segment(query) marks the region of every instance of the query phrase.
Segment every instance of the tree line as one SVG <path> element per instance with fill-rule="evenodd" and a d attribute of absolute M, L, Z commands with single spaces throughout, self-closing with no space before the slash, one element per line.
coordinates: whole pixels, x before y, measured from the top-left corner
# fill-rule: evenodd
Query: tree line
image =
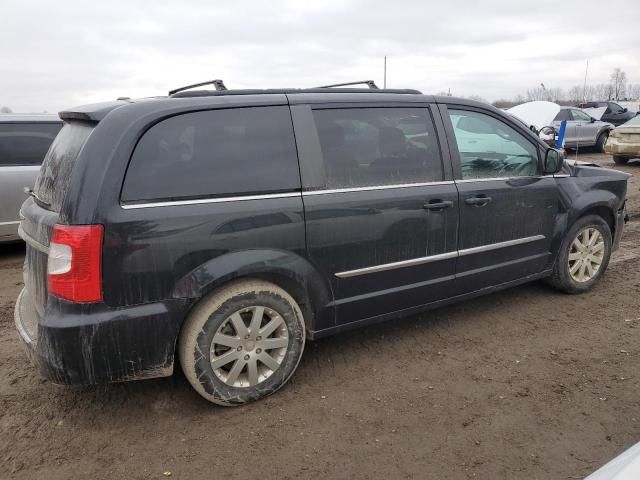
<path fill-rule="evenodd" d="M 616 100 L 640 100 L 640 83 L 632 84 L 628 83 L 626 72 L 616 67 L 612 72 L 608 83 L 580 85 L 575 85 L 566 90 L 556 87 L 549 88 L 542 83 L 538 86 L 528 90 L 523 94 L 518 95 L 513 99 L 501 99 L 496 101 L 492 104 L 499 108 L 506 108 L 526 102 L 543 100 L 560 104 L 573 105 L 582 102 Z"/>

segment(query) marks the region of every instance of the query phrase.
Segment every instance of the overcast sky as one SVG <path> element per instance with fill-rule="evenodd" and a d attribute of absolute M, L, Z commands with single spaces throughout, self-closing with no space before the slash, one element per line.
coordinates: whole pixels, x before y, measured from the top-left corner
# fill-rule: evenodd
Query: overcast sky
<path fill-rule="evenodd" d="M 450 90 L 455 96 L 479 95 L 489 100 L 512 97 L 544 82 L 545 86 L 566 88 L 583 83 L 586 59 L 590 59 L 588 83 L 607 82 L 612 68 L 622 67 L 631 83 L 640 83 L 640 0 L 561 0 L 553 1 L 487 0 L 407 1 L 293 0 L 277 2 L 203 0 L 159 1 L 29 1 L 0 0 L 0 103 L 18 112 L 53 112 L 74 105 L 129 96 L 134 97 L 166 94 L 170 88 L 221 77 L 230 88 L 307 87 L 352 80 L 371 79 L 383 83 L 383 55 L 388 55 L 388 87 L 417 88 L 428 94 Z"/>

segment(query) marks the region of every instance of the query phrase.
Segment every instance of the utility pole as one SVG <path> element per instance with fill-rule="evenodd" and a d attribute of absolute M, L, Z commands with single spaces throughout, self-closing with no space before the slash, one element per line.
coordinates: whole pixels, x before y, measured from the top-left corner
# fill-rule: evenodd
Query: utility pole
<path fill-rule="evenodd" d="M 383 88 L 385 88 L 386 90 L 387 82 L 387 58 L 385 54 L 384 59 L 384 75 Z"/>
<path fill-rule="evenodd" d="M 588 68 L 589 64 L 589 60 L 587 60 L 586 63 L 585 75 L 584 79 L 583 90 L 583 103 L 587 102 L 586 101 L 586 87 Z"/>

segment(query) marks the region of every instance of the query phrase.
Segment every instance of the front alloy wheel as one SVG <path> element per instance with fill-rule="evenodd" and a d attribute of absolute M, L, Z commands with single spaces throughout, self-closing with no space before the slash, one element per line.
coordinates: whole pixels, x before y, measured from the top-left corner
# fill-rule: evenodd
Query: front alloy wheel
<path fill-rule="evenodd" d="M 604 260 L 605 248 L 605 243 L 603 235 L 595 228 L 591 227 L 586 227 L 577 234 L 571 245 L 568 257 L 568 262 L 569 272 L 573 280 L 580 283 L 589 281 L 597 274 Z"/>
<path fill-rule="evenodd" d="M 554 263 L 551 276 L 548 280 L 551 285 L 567 293 L 578 293 L 585 292 L 591 289 L 603 275 L 607 267 L 612 249 L 612 232 L 610 226 L 599 215 L 588 215 L 578 219 L 568 230 L 561 244 Z"/>

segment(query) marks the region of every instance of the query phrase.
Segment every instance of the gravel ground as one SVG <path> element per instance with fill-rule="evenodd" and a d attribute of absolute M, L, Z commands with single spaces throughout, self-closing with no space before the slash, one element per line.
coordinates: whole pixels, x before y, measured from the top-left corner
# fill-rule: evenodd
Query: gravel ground
<path fill-rule="evenodd" d="M 40 378 L 23 356 L 13 324 L 13 303 L 20 289 L 23 246 L 2 247 L 0 258 L 0 478 L 33 479 L 161 479 L 168 472 L 176 479 L 217 478 L 305 478 L 580 479 L 640 439 L 640 204 L 640 163 L 618 168 L 635 174 L 630 186 L 628 208 L 632 219 L 603 281 L 589 294 L 574 296 L 559 294 L 541 283 L 530 284 L 457 305 L 309 344 L 299 369 L 288 386 L 272 397 L 244 408 L 226 409 L 212 406 L 193 393 L 180 372 L 172 378 L 85 388 L 55 386 Z M 614 167 L 608 155 L 587 154 L 579 158 Z"/>

